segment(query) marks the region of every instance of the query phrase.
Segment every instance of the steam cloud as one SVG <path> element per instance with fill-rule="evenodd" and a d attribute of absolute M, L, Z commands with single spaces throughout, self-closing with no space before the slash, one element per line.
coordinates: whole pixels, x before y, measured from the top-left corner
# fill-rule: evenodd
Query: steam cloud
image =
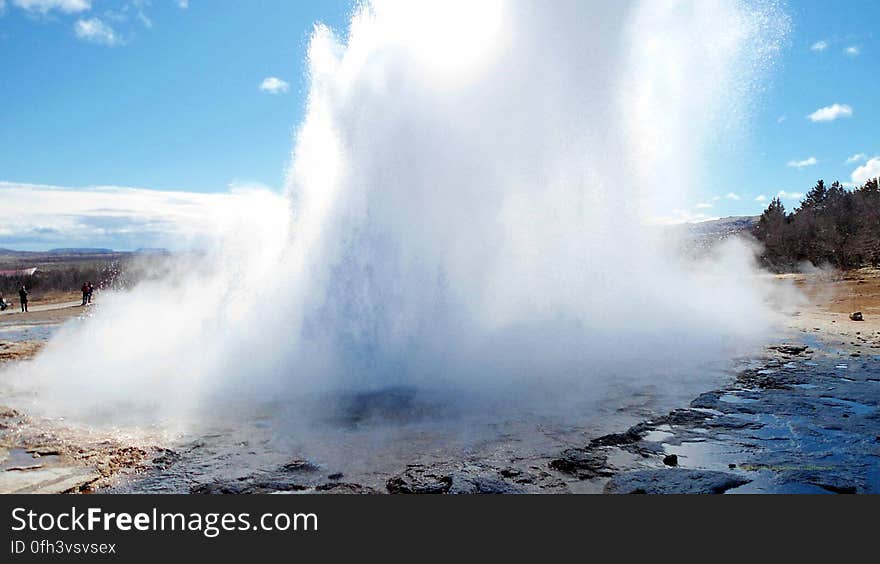
<path fill-rule="evenodd" d="M 771 61 L 785 30 L 785 17 L 773 4 L 712 0 L 681 2 L 554 2 L 551 8 L 535 2 L 414 2 L 375 0 L 356 9 L 346 38 L 318 24 L 308 47 L 310 81 L 307 114 L 296 135 L 285 210 L 269 197 L 229 221 L 212 256 L 177 282 L 146 283 L 127 293 L 103 297 L 94 318 L 61 331 L 31 365 L 15 368 L 13 376 L 37 403 L 75 414 L 119 418 L 124 414 L 161 418 L 166 413 L 216 406 L 218 401 L 294 398 L 317 390 L 376 389 L 394 385 L 456 390 L 461 396 L 502 393 L 530 402 L 525 390 L 602 399 L 603 387 L 620 381 L 660 385 L 685 376 L 697 378 L 706 362 L 721 361 L 763 340 L 773 326 L 770 285 L 755 274 L 752 249 L 732 242 L 711 261 L 695 265 L 677 258 L 668 231 L 644 225 L 660 207 L 682 205 L 700 180 L 709 138 L 720 123 L 739 120 L 754 81 Z"/>

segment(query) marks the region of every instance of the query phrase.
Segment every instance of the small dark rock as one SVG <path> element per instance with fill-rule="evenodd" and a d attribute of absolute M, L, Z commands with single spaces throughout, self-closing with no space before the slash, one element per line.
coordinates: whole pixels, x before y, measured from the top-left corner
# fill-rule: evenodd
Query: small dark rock
<path fill-rule="evenodd" d="M 328 479 L 336 481 L 340 480 L 344 477 L 342 473 L 336 473 L 328 475 Z"/>
<path fill-rule="evenodd" d="M 850 319 L 854 321 L 863 321 L 863 316 L 862 312 L 858 311 L 851 313 L 849 316 Z"/>
<path fill-rule="evenodd" d="M 663 458 L 663 463 L 668 466 L 672 466 L 673 467 L 678 465 L 678 456 L 675 454 L 669 454 Z"/>
<path fill-rule="evenodd" d="M 515 486 L 496 476 L 488 475 L 473 475 L 463 472 L 453 475 L 453 482 L 452 486 L 447 493 L 452 494 L 503 494 L 522 493 L 521 487 Z"/>
<path fill-rule="evenodd" d="M 623 433 L 613 433 L 590 440 L 590 447 L 607 446 L 618 446 L 635 443 L 641 439 L 641 435 L 638 429 L 632 428 Z"/>
<path fill-rule="evenodd" d="M 827 491 L 838 494 L 857 494 L 857 487 L 848 485 L 844 486 L 835 484 L 829 484 L 819 483 L 815 484 Z"/>
<path fill-rule="evenodd" d="M 443 494 L 448 492 L 452 486 L 452 476 L 445 473 L 435 471 L 423 465 L 410 465 L 404 472 L 387 480 L 386 487 L 389 493 L 396 494 Z"/>
<path fill-rule="evenodd" d="M 307 460 L 301 459 L 295 459 L 281 466 L 281 469 L 288 472 L 313 472 L 319 470 L 319 467 L 315 464 Z"/>
<path fill-rule="evenodd" d="M 163 449 L 161 453 L 152 460 L 153 465 L 161 469 L 167 469 L 180 460 L 181 456 L 175 451 L 168 449 Z"/>
<path fill-rule="evenodd" d="M 609 476 L 613 474 L 607 467 L 607 456 L 603 453 L 591 449 L 571 448 L 562 452 L 559 458 L 552 460 L 549 464 L 550 468 L 562 472 L 574 475 L 581 479 L 590 479 L 599 476 Z"/>
<path fill-rule="evenodd" d="M 315 487 L 315 492 L 329 492 L 335 494 L 371 494 L 380 493 L 372 488 L 360 484 L 343 482 L 334 482 L 332 483 L 320 484 Z"/>
<path fill-rule="evenodd" d="M 768 347 L 769 349 L 775 350 L 781 353 L 786 355 L 793 356 L 799 355 L 805 352 L 809 347 L 805 345 L 784 344 Z"/>

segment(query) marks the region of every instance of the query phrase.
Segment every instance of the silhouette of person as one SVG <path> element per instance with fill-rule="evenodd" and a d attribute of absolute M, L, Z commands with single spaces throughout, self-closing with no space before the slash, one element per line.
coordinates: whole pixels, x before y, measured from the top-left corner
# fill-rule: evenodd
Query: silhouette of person
<path fill-rule="evenodd" d="M 91 303 L 92 299 L 92 295 L 94 290 L 94 286 L 90 280 L 87 285 L 88 290 L 87 293 L 87 303 Z"/>
<path fill-rule="evenodd" d="M 23 312 L 28 312 L 28 292 L 24 285 L 22 284 L 19 289 L 18 293 L 20 298 L 21 310 Z"/>
<path fill-rule="evenodd" d="M 82 306 L 85 306 L 87 303 L 89 295 L 89 289 L 88 284 L 84 282 L 81 288 L 82 296 Z"/>

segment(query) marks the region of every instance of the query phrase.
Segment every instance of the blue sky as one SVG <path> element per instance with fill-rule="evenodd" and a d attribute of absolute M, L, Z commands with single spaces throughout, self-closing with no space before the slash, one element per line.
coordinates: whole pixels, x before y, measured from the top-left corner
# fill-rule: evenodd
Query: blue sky
<path fill-rule="evenodd" d="M 305 49 L 313 24 L 318 21 L 343 30 L 353 4 L 348 0 L 296 1 L 264 0 L 259 3 L 225 0 L 0 0 L 0 193 L 26 198 L 23 185 L 32 185 L 32 207 L 39 208 L 38 196 L 57 187 L 121 186 L 185 192 L 191 201 L 204 202 L 191 193 L 227 193 L 231 186 L 281 188 L 295 130 L 302 116 L 306 89 Z M 800 1 L 787 4 L 793 27 L 789 42 L 750 109 L 746 135 L 728 150 L 723 145 L 714 148 L 710 179 L 695 197 L 692 208 L 674 211 L 680 220 L 760 213 L 769 198 L 781 193 L 788 208 L 819 178 L 852 182 L 854 174 L 880 174 L 878 125 L 880 121 L 880 42 L 872 31 L 880 17 L 880 1 Z M 91 226 L 65 245 L 56 245 L 61 234 L 28 223 L 0 229 L 0 246 L 35 248 L 80 244 L 131 247 L 170 244 L 154 236 L 119 238 L 110 227 L 124 221 L 118 212 Z"/>
<path fill-rule="evenodd" d="M 71 186 L 102 184 L 199 191 L 219 191 L 236 182 L 259 182 L 278 189 L 290 151 L 292 131 L 303 111 L 305 45 L 315 21 L 342 28 L 349 10 L 348 1 L 292 2 L 285 0 L 265 0 L 258 3 L 221 0 L 195 0 L 182 4 L 177 0 L 128 1 L 90 0 L 4 0 L 5 14 L 0 20 L 0 124 L 0 180 Z M 289 92 L 273 95 L 258 89 L 258 85 L 267 77 L 277 76 L 289 83 Z M 93 34 L 77 34 L 77 22 L 91 22 L 97 19 L 113 31 L 109 38 L 92 25 Z"/>
<path fill-rule="evenodd" d="M 877 134 L 880 116 L 880 42 L 874 32 L 875 23 L 880 21 L 880 3 L 872 1 L 801 1 L 787 3 L 787 11 L 792 19 L 792 32 L 787 46 L 756 100 L 744 149 L 734 153 L 735 158 L 716 163 L 718 171 L 714 181 L 720 187 L 714 195 L 707 187 L 704 203 L 718 204 L 703 210 L 712 215 L 751 214 L 760 211 L 760 203 L 753 200 L 759 196 L 771 197 L 781 193 L 796 194 L 805 192 L 820 178 L 830 181 L 853 182 L 853 172 L 871 158 L 880 156 L 880 138 Z M 740 201 L 724 199 L 720 204 L 710 199 L 731 192 L 741 196 Z M 860 173 L 880 174 L 880 161 L 873 161 L 869 168 Z M 797 198 L 782 197 L 789 210 L 797 204 Z M 818 110 L 835 106 L 839 105 L 837 112 L 830 110 L 809 119 Z"/>

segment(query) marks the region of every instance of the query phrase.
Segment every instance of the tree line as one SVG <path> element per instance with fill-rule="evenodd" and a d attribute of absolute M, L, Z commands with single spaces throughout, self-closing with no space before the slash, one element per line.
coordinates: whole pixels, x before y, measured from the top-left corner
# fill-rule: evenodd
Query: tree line
<path fill-rule="evenodd" d="M 828 186 L 820 179 L 792 213 L 787 213 L 779 198 L 774 198 L 753 228 L 753 235 L 762 243 L 764 248 L 761 259 L 767 267 L 777 271 L 790 270 L 807 261 L 817 266 L 826 264 L 843 269 L 880 265 L 880 188 L 877 178 L 866 181 L 865 185 L 848 190 L 837 181 Z"/>

